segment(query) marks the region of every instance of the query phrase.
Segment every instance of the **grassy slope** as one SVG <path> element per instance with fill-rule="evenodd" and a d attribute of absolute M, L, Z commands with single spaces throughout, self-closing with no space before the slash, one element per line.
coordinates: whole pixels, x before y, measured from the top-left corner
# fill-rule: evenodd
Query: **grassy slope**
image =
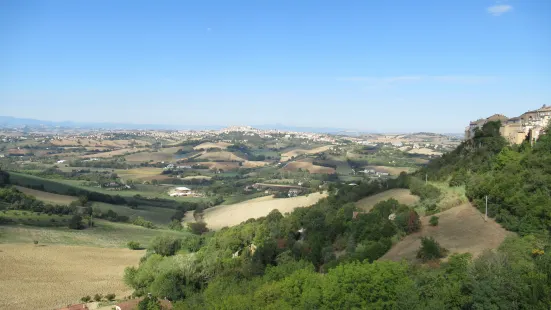
<path fill-rule="evenodd" d="M 165 234 L 177 236 L 182 236 L 188 233 L 161 229 L 148 229 L 130 224 L 116 223 L 100 220 L 95 220 L 96 225 L 95 227 L 82 230 L 73 230 L 64 227 L 54 228 L 44 228 L 31 226 L 15 225 L 6 225 L 0 226 L 0 243 L 31 243 L 35 240 L 42 244 L 57 244 L 87 246 L 111 248 L 116 247 L 126 247 L 127 241 L 136 241 L 143 245 L 147 246 L 154 237 Z"/>
<path fill-rule="evenodd" d="M 175 210 L 166 208 L 146 206 L 140 206 L 136 209 L 133 209 L 127 206 L 123 205 L 116 205 L 98 202 L 93 202 L 92 207 L 94 208 L 99 207 L 102 211 L 106 211 L 110 209 L 114 211 L 120 215 L 128 216 L 132 219 L 135 217 L 140 216 L 158 225 L 167 225 L 170 221 L 171 216 L 174 214 Z"/>
<path fill-rule="evenodd" d="M 0 244 L 0 299 L 0 309 L 57 309 L 66 305 L 78 303 L 81 297 L 88 295 L 114 293 L 119 299 L 130 294 L 131 290 L 125 286 L 122 280 L 124 269 L 129 266 L 138 264 L 143 251 L 133 251 L 126 249 L 101 249 L 88 247 L 62 246 L 56 245 L 10 244 Z"/>
<path fill-rule="evenodd" d="M 388 252 L 380 259 L 385 260 L 390 260 L 399 261 L 404 258 L 414 262 L 417 251 L 420 247 L 420 236 L 432 236 L 445 248 L 449 250 L 449 254 L 470 252 L 475 256 L 480 254 L 486 249 L 493 249 L 498 247 L 505 238 L 512 233 L 507 231 L 498 224 L 492 219 L 488 219 L 488 223 L 484 221 L 484 215 L 468 203 L 465 203 L 435 215 L 439 217 L 439 225 L 435 227 L 429 225 L 429 220 L 431 216 L 422 217 L 422 230 L 417 233 L 409 235 L 400 241 Z"/>
<path fill-rule="evenodd" d="M 43 201 L 47 203 L 67 205 L 74 201 L 78 198 L 71 196 L 55 194 L 47 192 L 26 188 L 27 187 L 15 186 L 18 190 L 28 195 L 33 196 L 37 199 Z"/>

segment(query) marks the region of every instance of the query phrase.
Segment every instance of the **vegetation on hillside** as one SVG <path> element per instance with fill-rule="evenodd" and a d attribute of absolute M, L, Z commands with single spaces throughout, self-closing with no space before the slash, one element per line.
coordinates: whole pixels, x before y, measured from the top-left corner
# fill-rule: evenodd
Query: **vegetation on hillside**
<path fill-rule="evenodd" d="M 551 245 L 548 237 L 550 224 L 551 136 L 544 134 L 535 145 L 508 146 L 499 134 L 499 123 L 489 123 L 476 133 L 474 140 L 464 142 L 454 151 L 436 160 L 412 177 L 402 174 L 397 180 L 361 182 L 356 186 L 334 183 L 329 186 L 330 196 L 309 208 L 299 208 L 284 218 L 277 210 L 263 218 L 248 221 L 238 226 L 196 236 L 200 241 L 197 249 L 172 247 L 170 251 L 151 248 L 138 267 L 126 269 L 125 280 L 140 296 L 150 292 L 154 298 L 166 298 L 176 301 L 174 309 L 200 308 L 205 309 L 237 308 L 252 309 L 340 309 L 359 308 L 382 309 L 404 308 L 417 309 L 485 309 L 492 308 L 547 309 L 551 301 Z M 436 267 L 377 261 L 391 246 L 394 240 L 420 229 L 419 217 L 415 211 L 393 200 L 380 202 L 368 213 L 357 212 L 353 202 L 388 188 L 408 187 L 427 205 L 437 203 L 442 197 L 441 189 L 416 177 L 426 176 L 432 181 L 447 181 L 452 186 L 465 186 L 469 197 L 480 208 L 482 196 L 490 195 L 490 216 L 494 216 L 509 229 L 520 232 L 522 236 L 508 238 L 497 252 L 488 252 L 475 259 L 468 254 L 456 254 Z M 448 253 L 433 238 L 424 238 L 417 257 L 423 261 L 436 261 Z M 187 243 L 173 241 L 169 245 Z M 432 225 L 439 224 L 434 216 Z"/>
<path fill-rule="evenodd" d="M 488 122 L 481 130 L 477 130 L 473 139 L 463 142 L 455 151 L 445 154 L 442 158 L 433 160 L 427 167 L 419 171 L 418 176 L 423 177 L 426 173 L 430 179 L 450 182 L 451 186 L 465 186 L 467 197 L 484 213 L 486 196 L 488 196 L 488 213 L 506 228 L 524 235 L 549 230 L 551 226 L 551 136 L 549 131 L 541 136 L 532 147 L 527 141 L 520 145 L 509 146 L 499 132 L 499 122 Z"/>

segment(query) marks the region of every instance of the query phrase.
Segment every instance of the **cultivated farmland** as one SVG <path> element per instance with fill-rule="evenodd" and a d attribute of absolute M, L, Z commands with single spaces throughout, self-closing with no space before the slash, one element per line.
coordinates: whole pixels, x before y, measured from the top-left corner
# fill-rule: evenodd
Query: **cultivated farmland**
<path fill-rule="evenodd" d="M 211 208 L 205 210 L 203 219 L 207 224 L 208 229 L 218 230 L 224 227 L 228 227 L 237 225 L 246 220 L 252 218 L 257 218 L 268 215 L 272 210 L 277 209 L 283 214 L 290 212 L 296 208 L 310 206 L 314 204 L 320 199 L 326 197 L 326 193 L 313 193 L 307 196 L 301 196 L 290 198 L 274 198 L 271 196 L 262 197 L 249 200 L 239 203 L 231 205 L 224 205 Z M 193 217 L 187 214 L 192 212 L 187 212 L 185 221 L 192 221 Z"/>
<path fill-rule="evenodd" d="M 0 299 L 0 309 L 50 309 L 78 303 L 81 297 L 88 295 L 115 293 L 119 298 L 131 294 L 131 290 L 124 285 L 123 280 L 124 268 L 130 266 L 137 265 L 144 251 L 134 251 L 126 249 L 110 249 L 90 247 L 51 245 L 43 246 L 30 244 L 0 244 Z"/>
<path fill-rule="evenodd" d="M 230 152 L 226 151 L 221 151 L 219 152 L 206 152 L 201 155 L 196 159 L 201 160 L 207 160 L 226 161 L 244 161 L 246 160 Z"/>
<path fill-rule="evenodd" d="M 315 154 L 324 152 L 332 148 L 331 144 L 326 146 L 323 146 L 316 148 L 308 150 L 309 149 L 298 149 L 292 150 L 282 154 L 280 161 L 282 162 L 287 161 L 292 158 L 290 157 L 295 157 L 304 154 Z"/>
<path fill-rule="evenodd" d="M 297 161 L 295 162 L 291 162 L 286 164 L 282 169 L 284 171 L 295 171 L 299 169 L 306 170 L 311 173 L 328 174 L 333 174 L 337 171 L 334 168 L 322 166 L 315 165 L 311 162 L 307 161 Z"/>
<path fill-rule="evenodd" d="M 215 142 L 217 143 L 209 142 L 205 142 L 194 147 L 193 149 L 196 150 L 203 149 L 216 148 L 225 149 L 232 144 L 225 142 Z"/>

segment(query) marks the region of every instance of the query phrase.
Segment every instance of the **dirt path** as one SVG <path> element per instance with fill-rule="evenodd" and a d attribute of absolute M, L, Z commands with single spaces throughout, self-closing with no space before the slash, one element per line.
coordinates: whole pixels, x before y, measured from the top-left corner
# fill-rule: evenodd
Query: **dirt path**
<path fill-rule="evenodd" d="M 472 253 L 474 257 L 478 256 L 486 249 L 493 249 L 498 247 L 507 236 L 514 233 L 508 232 L 492 219 L 485 222 L 483 213 L 481 213 L 469 203 L 466 203 L 435 215 L 439 217 L 439 225 L 435 227 L 429 225 L 430 215 L 421 219 L 423 227 L 420 232 L 407 236 L 399 242 L 388 252 L 380 260 L 388 260 L 399 261 L 403 258 L 411 261 L 416 259 L 416 253 L 420 246 L 420 237 L 425 236 L 432 236 L 445 248 L 449 250 L 450 254 L 467 252 Z"/>

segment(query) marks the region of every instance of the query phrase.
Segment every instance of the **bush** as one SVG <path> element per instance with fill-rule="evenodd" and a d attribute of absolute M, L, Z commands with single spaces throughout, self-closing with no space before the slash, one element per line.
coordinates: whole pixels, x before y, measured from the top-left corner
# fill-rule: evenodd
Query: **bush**
<path fill-rule="evenodd" d="M 89 296 L 84 296 L 86 297 L 82 297 L 81 300 L 83 303 L 87 303 L 93 299 Z"/>
<path fill-rule="evenodd" d="M 103 296 L 100 294 L 95 294 L 94 296 L 94 300 L 98 302 L 102 300 Z"/>
<path fill-rule="evenodd" d="M 129 241 L 127 244 L 128 248 L 132 250 L 138 250 L 142 249 L 140 243 L 135 241 Z"/>
<path fill-rule="evenodd" d="M 68 225 L 69 228 L 79 230 L 84 228 L 84 226 L 82 222 L 82 217 L 79 215 L 74 215 L 71 219 Z"/>
<path fill-rule="evenodd" d="M 170 236 L 157 236 L 151 243 L 150 248 L 158 254 L 164 256 L 171 256 L 175 254 L 181 247 L 181 240 Z"/>
<path fill-rule="evenodd" d="M 104 297 L 109 301 L 113 301 L 115 299 L 116 295 L 112 293 L 110 294 L 108 294 Z"/>
<path fill-rule="evenodd" d="M 417 257 L 423 261 L 427 261 L 441 258 L 445 257 L 448 251 L 444 248 L 440 246 L 438 242 L 432 237 L 421 237 L 421 246 L 417 253 Z"/>
<path fill-rule="evenodd" d="M 433 226 L 438 226 L 438 223 L 439 217 L 435 216 L 432 216 L 429 221 L 430 225 Z"/>
<path fill-rule="evenodd" d="M 210 230 L 206 227 L 206 223 L 202 222 L 198 222 L 190 223 L 192 222 L 188 223 L 187 224 L 188 228 L 190 229 L 192 233 L 199 235 L 209 231 Z"/>

